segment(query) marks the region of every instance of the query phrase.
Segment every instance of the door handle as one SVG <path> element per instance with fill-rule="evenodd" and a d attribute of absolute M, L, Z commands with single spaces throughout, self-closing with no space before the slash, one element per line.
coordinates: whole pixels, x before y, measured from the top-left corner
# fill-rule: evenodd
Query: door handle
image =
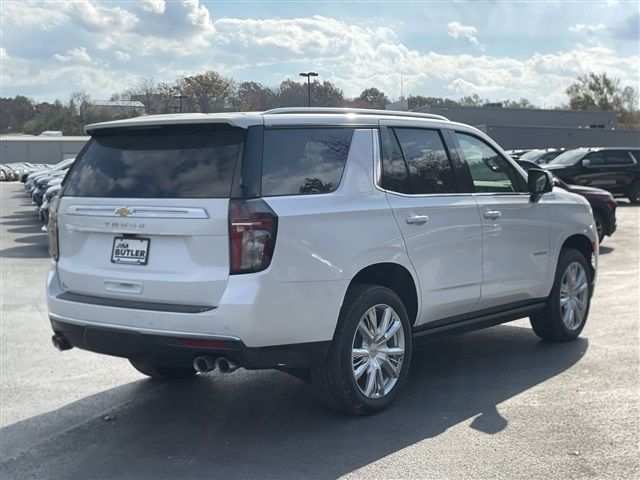
<path fill-rule="evenodd" d="M 426 215 L 412 215 L 407 217 L 406 218 L 405 220 L 407 224 L 415 224 L 420 225 L 428 222 L 430 218 Z"/>
<path fill-rule="evenodd" d="M 501 214 L 502 215 L 500 211 L 493 211 L 489 210 L 484 212 L 484 218 L 494 220 L 501 218 Z"/>

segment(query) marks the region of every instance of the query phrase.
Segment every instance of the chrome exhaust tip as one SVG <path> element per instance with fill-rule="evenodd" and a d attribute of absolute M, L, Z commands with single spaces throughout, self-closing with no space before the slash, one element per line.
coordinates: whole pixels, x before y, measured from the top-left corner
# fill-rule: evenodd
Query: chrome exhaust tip
<path fill-rule="evenodd" d="M 216 361 L 213 357 L 207 356 L 200 356 L 193 359 L 193 368 L 199 373 L 207 373 L 213 371 L 216 367 Z"/>
<path fill-rule="evenodd" d="M 59 333 L 56 333 L 56 334 L 52 336 L 52 342 L 55 348 L 61 351 L 72 349 L 73 347 L 69 342 L 66 337 Z"/>
<path fill-rule="evenodd" d="M 216 367 L 222 374 L 230 373 L 240 368 L 237 364 L 227 359 L 222 357 L 218 357 L 215 362 Z"/>

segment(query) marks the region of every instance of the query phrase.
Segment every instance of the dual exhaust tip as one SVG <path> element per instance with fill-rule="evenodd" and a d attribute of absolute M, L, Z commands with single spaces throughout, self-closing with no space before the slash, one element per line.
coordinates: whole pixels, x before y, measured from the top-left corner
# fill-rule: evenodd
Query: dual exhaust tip
<path fill-rule="evenodd" d="M 193 368 L 199 373 L 207 373 L 217 369 L 223 374 L 230 373 L 238 369 L 240 367 L 236 363 L 223 357 L 200 356 L 193 359 Z"/>

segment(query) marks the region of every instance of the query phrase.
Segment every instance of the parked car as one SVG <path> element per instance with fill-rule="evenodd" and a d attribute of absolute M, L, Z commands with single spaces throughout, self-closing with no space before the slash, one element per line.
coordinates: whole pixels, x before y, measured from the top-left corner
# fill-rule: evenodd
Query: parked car
<path fill-rule="evenodd" d="M 548 149 L 538 149 L 529 151 L 521 155 L 517 160 L 524 160 L 532 162 L 536 164 L 544 164 L 549 162 L 564 152 L 564 149 L 546 148 Z"/>
<path fill-rule="evenodd" d="M 51 199 L 48 234 L 53 262 L 46 286 L 54 346 L 62 350 L 74 347 L 127 358 L 142 374 L 165 379 L 187 378 L 216 369 L 225 374 L 239 367 L 254 369 L 276 368 L 311 380 L 324 402 L 332 408 L 358 414 L 373 414 L 390 405 L 407 376 L 414 343 L 444 335 L 482 328 L 529 316 L 535 333 L 543 339 L 563 342 L 577 338 L 585 324 L 596 274 L 598 254 L 597 234 L 588 202 L 582 197 L 554 187 L 551 174 L 543 170 L 523 171 L 494 141 L 478 130 L 435 115 L 371 110 L 285 108 L 259 113 L 192 114 L 152 116 L 88 125 L 91 141 L 72 168 L 59 197 Z"/>
<path fill-rule="evenodd" d="M 556 185 L 566 190 L 583 196 L 588 200 L 591 205 L 598 235 L 599 242 L 602 242 L 605 236 L 611 236 L 617 229 L 616 212 L 617 204 L 612 194 L 608 191 L 596 188 L 576 185 L 570 185 L 555 176 L 554 178 Z M 524 160 L 518 160 L 517 162 L 527 173 L 530 169 L 540 168 L 537 164 Z"/>
<path fill-rule="evenodd" d="M 62 161 L 45 169 L 33 171 L 32 173 L 28 174 L 25 180 L 25 189 L 30 195 L 35 187 L 36 180 L 45 176 L 53 174 L 53 173 L 69 169 L 71 165 L 73 165 L 75 158 L 70 158 Z"/>
<path fill-rule="evenodd" d="M 544 166 L 555 175 L 567 183 L 571 184 L 601 188 L 610 192 L 615 196 L 625 196 L 634 204 L 640 204 L 640 148 L 608 148 L 582 148 L 566 151 Z"/>
<path fill-rule="evenodd" d="M 57 183 L 46 190 L 44 195 L 42 204 L 39 209 L 39 218 L 43 224 L 42 230 L 46 232 L 49 215 L 49 203 L 52 199 L 54 197 L 58 196 L 61 189 L 61 183 Z"/>
<path fill-rule="evenodd" d="M 523 155 L 532 150 L 530 149 L 514 149 L 510 150 L 505 151 L 512 159 L 517 160 Z"/>

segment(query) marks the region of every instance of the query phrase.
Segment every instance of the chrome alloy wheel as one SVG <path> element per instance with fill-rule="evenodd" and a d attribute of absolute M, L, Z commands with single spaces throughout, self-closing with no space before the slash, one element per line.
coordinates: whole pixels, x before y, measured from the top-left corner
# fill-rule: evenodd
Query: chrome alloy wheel
<path fill-rule="evenodd" d="M 352 369 L 355 382 L 360 390 L 366 397 L 374 399 L 383 397 L 391 391 L 397 382 L 401 372 L 405 349 L 405 338 L 401 320 L 393 308 L 385 304 L 378 304 L 366 311 L 359 321 L 352 344 Z"/>
<path fill-rule="evenodd" d="M 560 293 L 560 313 L 565 327 L 570 330 L 575 330 L 580 327 L 584 319 L 588 304 L 588 296 L 589 292 L 588 283 L 588 278 L 584 268 L 579 262 L 572 262 L 567 268 L 562 278 Z"/>

